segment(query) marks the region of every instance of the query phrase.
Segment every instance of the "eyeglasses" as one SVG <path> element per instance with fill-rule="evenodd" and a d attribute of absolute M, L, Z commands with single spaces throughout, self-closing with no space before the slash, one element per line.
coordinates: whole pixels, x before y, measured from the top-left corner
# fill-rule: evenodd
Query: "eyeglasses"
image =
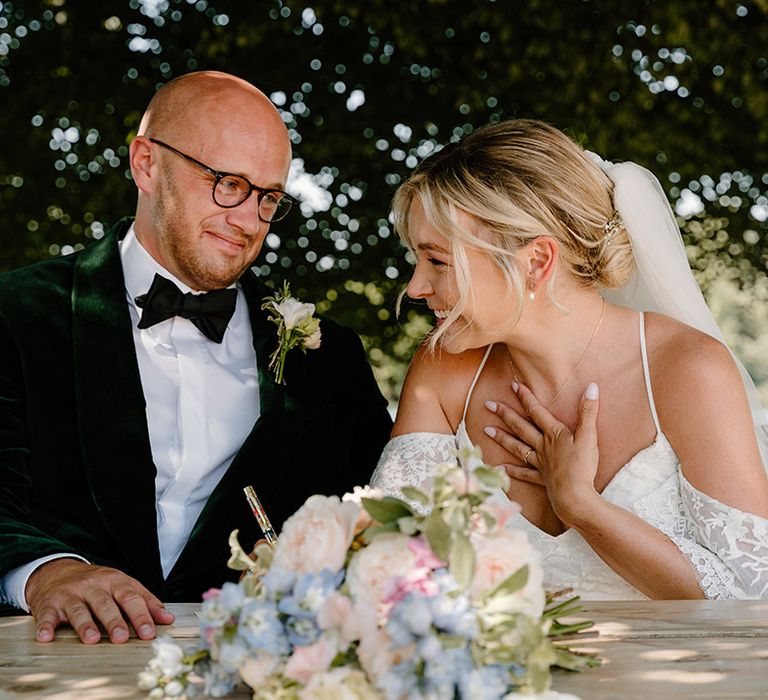
<path fill-rule="evenodd" d="M 212 186 L 212 199 L 219 206 L 225 208 L 235 208 L 247 200 L 254 190 L 258 193 L 258 218 L 265 223 L 275 222 L 284 218 L 297 200 L 282 190 L 265 188 L 254 185 L 246 178 L 240 175 L 217 171 L 198 160 L 167 144 L 155 138 L 149 138 L 148 140 L 180 156 L 205 171 L 214 178 Z"/>

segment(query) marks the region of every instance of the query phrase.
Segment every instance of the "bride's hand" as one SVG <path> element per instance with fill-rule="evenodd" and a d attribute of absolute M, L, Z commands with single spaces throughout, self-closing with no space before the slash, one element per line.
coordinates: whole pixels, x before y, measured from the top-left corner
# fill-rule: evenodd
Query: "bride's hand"
<path fill-rule="evenodd" d="M 490 402 L 485 405 L 501 418 L 508 430 L 488 427 L 485 432 L 510 453 L 519 458 L 523 465 L 502 464 L 511 478 L 544 486 L 556 515 L 568 526 L 585 513 L 591 500 L 597 495 L 594 485 L 599 456 L 597 441 L 596 420 L 598 409 L 598 385 L 590 384 L 581 398 L 578 424 L 574 433 L 554 417 L 525 386 L 518 385 L 517 395 L 528 419 L 501 402 Z"/>

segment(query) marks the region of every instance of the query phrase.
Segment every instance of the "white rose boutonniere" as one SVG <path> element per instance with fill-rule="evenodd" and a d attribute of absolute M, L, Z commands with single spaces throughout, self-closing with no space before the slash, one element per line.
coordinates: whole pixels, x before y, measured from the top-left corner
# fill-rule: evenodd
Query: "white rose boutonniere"
<path fill-rule="evenodd" d="M 314 317 L 315 305 L 310 303 L 303 303 L 291 296 L 288 283 L 284 282 L 282 289 L 264 301 L 262 309 L 268 311 L 270 320 L 278 325 L 278 348 L 271 354 L 269 367 L 275 374 L 277 384 L 285 384 L 283 377 L 285 361 L 288 352 L 295 347 L 299 347 L 304 351 L 318 349 L 321 343 L 320 320 Z"/>

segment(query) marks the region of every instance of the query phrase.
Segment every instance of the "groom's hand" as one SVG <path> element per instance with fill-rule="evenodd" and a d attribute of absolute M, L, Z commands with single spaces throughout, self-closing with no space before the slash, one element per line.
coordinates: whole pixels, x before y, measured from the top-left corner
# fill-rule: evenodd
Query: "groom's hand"
<path fill-rule="evenodd" d="M 36 621 L 36 641 L 47 642 L 54 640 L 56 628 L 63 623 L 69 623 L 85 645 L 100 642 L 101 636 L 96 620 L 104 627 L 112 643 L 125 643 L 129 638 L 128 621 L 141 639 L 152 639 L 155 635 L 155 624 L 172 624 L 175 616 L 165 609 L 161 601 L 136 580 L 116 569 L 88 564 L 78 560 L 62 558 L 45 563 L 33 572 L 27 583 L 25 594 L 31 611 Z"/>

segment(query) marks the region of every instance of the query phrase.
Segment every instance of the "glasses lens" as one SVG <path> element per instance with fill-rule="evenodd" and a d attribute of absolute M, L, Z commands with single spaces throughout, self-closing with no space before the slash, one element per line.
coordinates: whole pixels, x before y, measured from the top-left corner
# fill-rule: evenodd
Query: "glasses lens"
<path fill-rule="evenodd" d="M 221 206 L 226 207 L 233 207 L 243 202 L 249 195 L 251 190 L 249 182 L 246 179 L 236 175 L 227 175 L 216 181 L 213 193 L 214 201 Z"/>
<path fill-rule="evenodd" d="M 265 192 L 260 200 L 259 211 L 259 215 L 264 222 L 273 222 L 278 221 L 285 217 L 291 208 L 292 202 L 290 198 L 286 196 L 281 192 Z"/>

